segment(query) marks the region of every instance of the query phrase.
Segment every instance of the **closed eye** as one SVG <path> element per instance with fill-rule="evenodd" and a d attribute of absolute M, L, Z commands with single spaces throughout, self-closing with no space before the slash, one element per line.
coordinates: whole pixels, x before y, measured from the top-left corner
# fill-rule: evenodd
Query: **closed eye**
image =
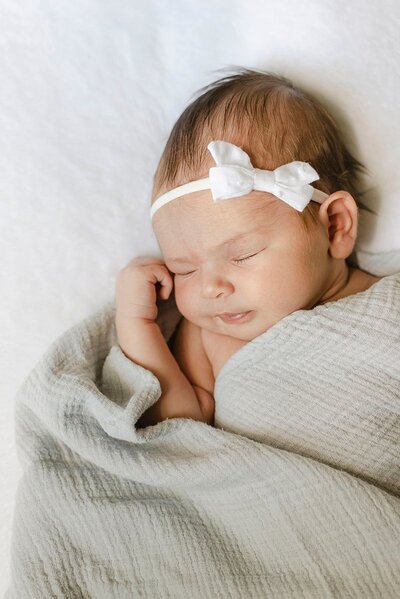
<path fill-rule="evenodd" d="M 236 263 L 240 263 L 244 262 L 249 259 L 257 255 L 260 252 L 258 252 L 254 254 L 240 259 L 232 260 Z"/>

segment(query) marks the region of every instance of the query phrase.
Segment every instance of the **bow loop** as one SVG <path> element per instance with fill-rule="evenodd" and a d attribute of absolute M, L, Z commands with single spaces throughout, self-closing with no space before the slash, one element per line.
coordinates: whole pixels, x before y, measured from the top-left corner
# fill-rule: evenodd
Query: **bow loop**
<path fill-rule="evenodd" d="M 251 192 L 254 186 L 254 174 L 250 169 L 238 166 L 234 166 L 226 165 L 227 166 L 211 167 L 209 170 L 209 175 L 212 193 L 214 201 L 218 200 L 222 200 L 247 194 Z"/>
<path fill-rule="evenodd" d="M 239 147 L 231 143 L 219 140 L 217 141 L 211 141 L 207 147 L 211 154 L 217 166 L 226 165 L 243 167 L 252 170 L 253 168 L 249 157 L 247 153 Z"/>
<path fill-rule="evenodd" d="M 273 171 L 275 174 L 275 179 L 277 183 L 293 187 L 303 184 L 307 184 L 315 181 L 319 179 L 318 173 L 315 170 L 309 163 L 298 161 L 294 161 L 292 162 L 278 167 Z"/>

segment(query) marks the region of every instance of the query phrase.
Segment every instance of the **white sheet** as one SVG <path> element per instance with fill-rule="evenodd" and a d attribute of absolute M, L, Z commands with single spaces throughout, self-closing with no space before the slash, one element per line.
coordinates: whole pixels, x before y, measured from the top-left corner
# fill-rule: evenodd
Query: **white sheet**
<path fill-rule="evenodd" d="M 263 0 L 177 1 L 84 0 L 77 2 L 42 0 L 0 1 L 0 142 L 1 210 L 0 253 L 2 260 L 0 327 L 2 332 L 1 372 L 2 398 L 10 398 L 54 337 L 113 297 L 116 273 L 134 255 L 144 250 L 159 255 L 158 245 L 152 233 L 147 205 L 153 171 L 173 123 L 197 89 L 223 74 L 215 70 L 235 65 L 273 70 L 318 93 L 338 117 L 348 135 L 351 147 L 370 169 L 368 203 L 380 213 L 378 217 L 363 216 L 358 247 L 364 252 L 382 252 L 400 248 L 398 232 L 400 223 L 399 125 L 397 100 L 400 89 L 398 28 L 400 23 L 400 5 L 394 0 L 377 4 L 372 0 Z M 9 546 L 14 495 L 19 472 L 13 441 L 13 404 L 3 402 L 0 428 L 1 448 L 1 490 L 0 593 L 8 586 Z"/>

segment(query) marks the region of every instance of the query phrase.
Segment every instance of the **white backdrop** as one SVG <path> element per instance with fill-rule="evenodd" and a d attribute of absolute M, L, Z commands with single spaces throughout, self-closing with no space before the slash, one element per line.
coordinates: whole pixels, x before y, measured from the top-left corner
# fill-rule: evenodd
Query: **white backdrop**
<path fill-rule="evenodd" d="M 394 0 L 209 0 L 40 0 L 0 0 L 0 150 L 1 360 L 1 495 L 0 594 L 8 587 L 9 553 L 14 496 L 20 471 L 14 447 L 13 426 L 13 404 L 16 390 L 52 341 L 65 330 L 113 298 L 116 273 L 133 255 L 160 253 L 151 229 L 148 204 L 153 172 L 172 125 L 198 88 L 225 74 L 216 70 L 236 65 L 273 71 L 287 76 L 321 98 L 333 111 L 346 133 L 351 148 L 369 168 L 367 204 L 379 212 L 377 218 L 361 214 L 358 249 L 374 253 L 400 249 L 400 175 L 398 164 L 400 145 L 400 121 L 398 117 L 398 98 L 400 91 L 400 3 Z"/>

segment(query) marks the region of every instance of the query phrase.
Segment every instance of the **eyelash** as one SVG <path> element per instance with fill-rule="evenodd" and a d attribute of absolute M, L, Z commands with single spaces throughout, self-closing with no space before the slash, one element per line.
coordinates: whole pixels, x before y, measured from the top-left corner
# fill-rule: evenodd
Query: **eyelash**
<path fill-rule="evenodd" d="M 260 252 L 258 252 L 254 254 L 241 259 L 233 260 L 233 262 L 237 263 L 241 263 L 257 255 Z M 190 274 L 195 271 L 191 271 L 187 273 L 174 273 L 176 277 L 177 276 L 185 276 Z"/>

